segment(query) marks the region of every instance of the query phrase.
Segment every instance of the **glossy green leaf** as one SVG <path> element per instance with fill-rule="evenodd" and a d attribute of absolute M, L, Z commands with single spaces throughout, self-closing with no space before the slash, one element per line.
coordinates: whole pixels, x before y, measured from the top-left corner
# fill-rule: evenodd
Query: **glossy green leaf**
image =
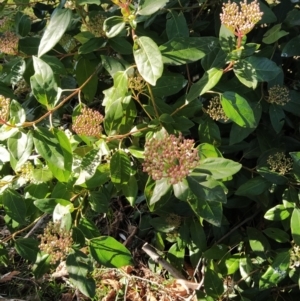
<path fill-rule="evenodd" d="M 278 228 L 269 227 L 263 230 L 264 234 L 265 234 L 272 239 L 279 243 L 285 243 L 290 241 L 290 237 L 288 233 Z"/>
<path fill-rule="evenodd" d="M 84 57 L 83 57 L 77 62 L 76 67 L 76 78 L 80 86 L 86 82 L 89 78 L 89 80 L 86 84 L 82 89 L 83 92 L 85 97 L 88 101 L 91 101 L 95 95 L 97 88 L 98 84 L 98 80 L 96 75 L 91 76 L 94 72 L 96 67 L 95 63 L 91 62 L 88 58 Z"/>
<path fill-rule="evenodd" d="M 149 201 L 149 205 L 152 205 L 161 200 L 161 199 L 164 195 L 168 195 L 168 194 L 170 191 L 172 186 L 169 184 L 169 180 L 167 178 L 163 178 L 160 180 L 155 181 L 155 186 L 152 192 L 152 193 L 151 197 Z"/>
<path fill-rule="evenodd" d="M 189 92 L 186 97 L 186 101 L 189 102 L 193 101 L 193 100 L 202 95 L 213 88 L 219 81 L 221 79 L 223 72 L 222 70 L 214 68 L 213 68 L 204 73 L 204 74 L 201 79 L 194 84 L 192 86 Z"/>
<path fill-rule="evenodd" d="M 156 81 L 161 77 L 163 70 L 163 64 L 162 57 L 161 53 L 156 44 L 150 37 L 143 36 L 136 39 L 133 52 L 135 61 L 139 72 L 143 78 L 153 86 L 156 86 Z"/>
<path fill-rule="evenodd" d="M 270 209 L 265 213 L 264 218 L 268 220 L 279 221 L 283 220 L 289 217 L 290 215 L 290 211 L 286 209 L 284 205 L 280 204 Z"/>
<path fill-rule="evenodd" d="M 299 46 L 300 48 L 300 35 L 289 40 L 285 45 L 282 50 L 281 56 L 284 57 L 298 56 L 300 53 Z"/>
<path fill-rule="evenodd" d="M 91 260 L 87 255 L 80 251 L 76 250 L 76 251 L 68 256 L 66 260 L 66 265 L 69 276 L 70 282 L 76 286 L 80 291 L 82 293 L 89 298 L 93 298 L 95 294 L 96 287 L 95 280 L 87 277 L 87 274 L 93 270 L 93 266 Z"/>
<path fill-rule="evenodd" d="M 103 30 L 104 30 L 106 35 L 108 38 L 112 38 L 116 36 L 124 29 L 126 24 L 123 19 L 123 17 L 117 16 L 113 16 L 106 19 L 105 20 L 103 24 Z"/>
<path fill-rule="evenodd" d="M 185 17 L 183 13 L 179 13 L 179 14 L 175 11 L 174 10 L 170 10 L 166 17 L 167 19 L 166 28 L 166 32 L 169 40 L 176 37 L 188 37 L 189 35 L 189 31 Z"/>
<path fill-rule="evenodd" d="M 196 214 L 197 216 L 202 218 L 213 225 L 217 227 L 221 227 L 222 213 L 222 204 L 219 202 L 207 202 L 205 199 L 199 198 L 193 195 L 190 195 L 187 200 L 188 203 Z"/>
<path fill-rule="evenodd" d="M 101 187 L 99 191 L 93 191 L 90 193 L 89 200 L 91 207 L 95 212 L 100 213 L 107 213 L 109 209 L 109 206 L 110 196 L 106 188 L 105 187 Z"/>
<path fill-rule="evenodd" d="M 219 37 L 220 45 L 223 51 L 228 54 L 229 53 L 235 49 L 236 49 L 236 38 L 233 32 L 227 28 L 224 24 L 221 24 L 219 35 Z"/>
<path fill-rule="evenodd" d="M 229 251 L 227 246 L 223 244 L 217 244 L 206 250 L 203 254 L 203 256 L 207 259 L 220 260 L 225 257 L 226 254 L 228 254 L 228 250 Z"/>
<path fill-rule="evenodd" d="M 128 249 L 112 237 L 108 236 L 102 237 L 93 238 L 90 242 L 89 249 L 90 253 L 95 260 L 99 263 L 107 267 L 120 268 L 127 265 L 133 265 L 133 262 L 131 254 Z"/>
<path fill-rule="evenodd" d="M 26 14 L 24 14 L 21 12 L 19 10 L 15 16 L 15 26 L 17 30 L 17 32 L 20 36 L 25 37 L 30 32 L 31 26 L 31 22 L 30 17 Z"/>
<path fill-rule="evenodd" d="M 34 275 L 36 279 L 40 279 L 47 271 L 49 271 L 51 263 L 50 265 L 51 258 L 50 255 L 39 252 L 37 256 L 37 259 L 35 263 L 32 268 L 33 272 Z"/>
<path fill-rule="evenodd" d="M 288 251 L 284 252 L 282 252 L 278 253 L 273 262 L 271 266 L 269 266 L 267 270 L 261 277 L 259 283 L 259 287 L 262 291 L 262 289 L 266 289 L 274 286 L 282 280 L 287 276 L 287 270 L 289 266 L 290 262 L 290 256 Z"/>
<path fill-rule="evenodd" d="M 223 293 L 224 292 L 223 283 L 222 279 L 219 276 L 214 270 L 207 268 L 205 274 L 204 283 L 204 287 L 207 294 L 208 295 L 215 298 L 219 298 Z"/>
<path fill-rule="evenodd" d="M 253 269 L 252 263 L 249 257 L 250 256 L 240 257 L 239 268 L 239 270 L 241 275 L 247 284 L 249 284 L 251 281 L 251 273 Z"/>
<path fill-rule="evenodd" d="M 104 38 L 100 38 L 96 37 L 97 38 L 92 38 L 90 39 L 79 48 L 78 52 L 79 54 L 83 54 L 92 53 L 90 52 L 96 51 L 102 47 L 106 44 L 106 40 Z"/>
<path fill-rule="evenodd" d="M 137 181 L 135 177 L 136 176 L 131 175 L 127 184 L 122 185 L 122 191 L 124 195 L 129 202 L 131 206 L 134 206 L 138 192 L 138 188 Z"/>
<path fill-rule="evenodd" d="M 239 186 L 236 192 L 235 193 L 236 195 L 245 196 L 250 196 L 248 195 L 254 196 L 259 195 L 266 191 L 270 187 L 270 183 L 263 178 L 259 176 L 258 176 L 248 180 L 247 182 Z"/>
<path fill-rule="evenodd" d="M 185 248 L 179 248 L 177 243 L 174 243 L 169 249 L 167 255 L 167 257 L 170 262 L 175 268 L 179 270 L 182 268 L 184 261 L 185 252 Z"/>
<path fill-rule="evenodd" d="M 22 165 L 26 162 L 31 154 L 33 147 L 33 139 L 31 131 L 26 134 L 22 132 L 18 132 L 18 133 L 8 139 L 8 148 L 10 152 L 10 160 L 11 166 L 15 171 L 19 170 Z"/>
<path fill-rule="evenodd" d="M 38 199 L 34 201 L 34 205 L 40 210 L 43 212 L 50 214 L 52 214 L 54 209 L 58 203 L 64 206 L 69 206 L 70 209 L 72 204 L 70 201 L 60 198 L 44 198 L 42 199 Z"/>
<path fill-rule="evenodd" d="M 25 219 L 26 205 L 24 200 L 20 194 L 15 191 L 10 189 L 6 189 L 3 193 L 1 197 L 2 203 L 6 214 L 13 220 L 19 223 L 20 224 L 25 224 Z"/>
<path fill-rule="evenodd" d="M 221 145 L 221 138 L 220 131 L 218 126 L 210 117 L 206 116 L 206 117 L 200 119 L 199 121 L 199 125 L 198 130 L 199 140 L 203 143 L 209 143 L 216 146 Z"/>
<path fill-rule="evenodd" d="M 93 149 L 85 155 L 81 162 L 80 166 L 80 170 L 78 178 L 75 183 L 75 185 L 80 185 L 84 183 L 88 180 L 92 178 L 96 172 L 97 169 L 101 162 L 103 154 L 101 150 L 102 149 Z"/>
<path fill-rule="evenodd" d="M 227 274 L 230 275 L 235 273 L 239 268 L 240 255 L 238 254 L 234 254 L 234 255 L 226 259 L 225 260 L 225 265 L 227 270 Z"/>
<path fill-rule="evenodd" d="M 23 52 L 28 55 L 37 55 L 41 39 L 38 37 L 26 37 L 22 39 L 20 39 L 19 44 L 19 50 Z"/>
<path fill-rule="evenodd" d="M 83 234 L 87 239 L 92 239 L 92 238 L 100 236 L 100 233 L 98 229 L 94 223 L 86 218 L 81 218 L 79 223 L 78 228 Z"/>
<path fill-rule="evenodd" d="M 174 94 L 178 92 L 186 86 L 187 82 L 187 81 L 181 74 L 175 73 L 166 72 L 157 80 L 156 84 L 157 85 L 152 88 L 152 92 L 155 96 L 160 97 L 166 97 Z"/>
<path fill-rule="evenodd" d="M 227 117 L 231 120 L 237 124 L 242 127 L 245 127 L 252 128 L 256 126 L 256 123 L 254 113 L 251 107 L 248 103 L 247 100 L 242 97 L 238 94 L 233 92 L 228 91 L 224 93 L 223 92 L 221 99 L 221 103 L 224 111 Z"/>
<path fill-rule="evenodd" d="M 72 225 L 72 221 L 71 212 L 75 211 L 74 210 L 74 207 L 72 203 L 71 204 L 63 205 L 59 203 L 54 207 L 52 218 L 53 218 L 53 222 L 60 222 L 60 228 L 68 231 L 70 230 Z"/>
<path fill-rule="evenodd" d="M 247 230 L 247 232 L 249 239 L 250 246 L 253 252 L 257 255 L 263 258 L 266 258 L 267 256 L 267 251 L 271 250 L 270 249 L 270 246 L 268 241 L 264 235 L 258 230 L 254 228 L 248 227 Z"/>
<path fill-rule="evenodd" d="M 21 105 L 20 104 L 20 103 L 13 99 L 10 103 L 9 114 L 10 118 L 9 122 L 12 124 L 16 124 L 18 125 L 23 123 L 26 119 L 26 115 L 25 111 Z"/>
<path fill-rule="evenodd" d="M 177 65 L 181 65 L 187 63 L 193 62 L 199 60 L 215 48 L 218 44 L 218 40 L 213 37 L 176 37 L 164 44 L 159 47 L 163 58 L 163 62 L 166 64 Z"/>
<path fill-rule="evenodd" d="M 32 91 L 37 100 L 43 105 L 44 105 L 48 108 L 50 108 L 54 106 L 57 95 L 58 89 L 54 76 L 53 72 L 50 66 L 42 60 L 36 57 L 33 57 L 33 62 L 35 73 L 30 79 Z"/>
<path fill-rule="evenodd" d="M 181 182 L 174 184 L 173 185 L 173 189 L 175 197 L 182 201 L 186 201 L 188 197 L 189 189 L 188 184 L 185 178 Z"/>
<path fill-rule="evenodd" d="M 116 51 L 122 54 L 128 55 L 133 53 L 132 45 L 128 40 L 123 37 L 113 37 L 115 38 L 110 38 L 108 41 L 109 45 Z"/>
<path fill-rule="evenodd" d="M 19 255 L 23 257 L 23 258 L 32 262 L 35 262 L 39 251 L 39 243 L 36 239 L 30 238 L 25 238 L 21 237 L 15 240 L 15 247 Z"/>
<path fill-rule="evenodd" d="M 160 9 L 164 7 L 169 0 L 143 0 L 139 2 L 138 13 L 138 14 L 143 15 L 151 15 L 158 11 Z"/>
<path fill-rule="evenodd" d="M 281 131 L 284 125 L 285 121 L 285 114 L 282 108 L 279 106 L 275 104 L 270 104 L 269 110 L 269 114 L 272 126 L 273 126 L 273 128 L 277 134 Z"/>
<path fill-rule="evenodd" d="M 61 38 L 67 29 L 69 25 L 72 18 L 72 11 L 68 9 L 56 8 L 52 14 L 50 20 L 50 21 L 43 35 L 39 46 L 38 53 L 38 57 L 40 57 L 44 54 L 46 53 L 54 47 Z"/>
<path fill-rule="evenodd" d="M 295 244 L 300 245 L 300 226 L 299 228 L 300 222 L 300 210 L 299 208 L 295 208 L 293 211 L 291 218 L 291 231 L 293 239 Z"/>
<path fill-rule="evenodd" d="M 208 159 L 201 160 L 199 163 L 199 167 L 193 171 L 195 172 L 199 172 L 206 173 L 211 176 L 215 179 L 223 179 L 233 175 L 239 171 L 241 169 L 242 165 L 238 163 L 228 159 L 222 158 L 206 158 Z"/>
<path fill-rule="evenodd" d="M 122 150 L 117 150 L 113 155 L 110 161 L 111 181 L 115 184 L 120 184 L 124 185 L 128 183 L 129 181 L 132 169 L 131 168 L 131 164 L 130 159 L 126 153 Z"/>
<path fill-rule="evenodd" d="M 289 34 L 289 33 L 284 30 L 281 30 L 282 24 L 276 24 L 265 33 L 264 36 L 262 40 L 265 44 L 270 44 L 274 43 L 280 39 L 280 38 Z"/>
<path fill-rule="evenodd" d="M 50 131 L 45 128 L 38 128 L 33 132 L 33 136 L 34 144 L 36 148 L 38 153 L 47 161 L 48 161 L 54 165 L 61 169 L 65 169 L 65 163 L 64 152 L 61 146 L 59 145 L 59 141 L 55 135 Z"/>

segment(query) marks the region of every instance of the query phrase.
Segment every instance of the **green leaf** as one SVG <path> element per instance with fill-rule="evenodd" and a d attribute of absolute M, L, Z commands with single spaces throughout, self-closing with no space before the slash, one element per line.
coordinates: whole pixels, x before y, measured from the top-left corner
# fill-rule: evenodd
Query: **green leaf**
<path fill-rule="evenodd" d="M 105 20 L 103 24 L 103 30 L 104 30 L 106 35 L 108 38 L 112 38 L 116 36 L 124 29 L 126 24 L 123 19 L 123 17 L 117 16 L 113 16 L 106 19 Z"/>
<path fill-rule="evenodd" d="M 37 256 L 37 259 L 32 269 L 33 271 L 33 273 L 36 279 L 40 279 L 50 268 L 50 263 L 51 259 L 50 255 L 39 252 Z"/>
<path fill-rule="evenodd" d="M 196 172 L 207 173 L 207 174 L 212 176 L 213 178 L 217 180 L 219 179 L 223 179 L 231 176 L 236 173 L 240 170 L 242 166 L 241 164 L 228 159 L 222 158 L 207 158 L 203 160 L 200 160 L 199 165 L 200 166 L 193 170 L 196 174 Z"/>
<path fill-rule="evenodd" d="M 16 250 L 20 256 L 24 257 L 23 258 L 32 262 L 34 262 L 36 261 L 39 250 L 39 244 L 38 240 L 31 238 L 23 238 L 21 237 L 15 240 L 15 246 Z"/>
<path fill-rule="evenodd" d="M 111 181 L 115 184 L 121 184 L 123 185 L 128 184 L 132 170 L 131 168 L 131 164 L 130 159 L 126 153 L 122 150 L 117 150 L 113 155 L 110 161 Z"/>
<path fill-rule="evenodd" d="M 248 180 L 247 182 L 239 186 L 236 192 L 235 193 L 236 195 L 245 196 L 256 196 L 261 194 L 268 190 L 270 186 L 270 183 L 260 176 L 258 176 Z"/>
<path fill-rule="evenodd" d="M 137 181 L 135 177 L 136 176 L 131 175 L 127 184 L 121 185 L 123 194 L 129 202 L 131 206 L 134 206 L 138 192 L 138 188 Z"/>
<path fill-rule="evenodd" d="M 267 211 L 264 216 L 265 219 L 275 221 L 280 221 L 284 220 L 290 216 L 290 211 L 286 209 L 284 205 L 280 204 L 272 208 Z"/>
<path fill-rule="evenodd" d="M 31 154 L 33 147 L 33 141 L 32 134 L 33 133 L 29 132 L 26 134 L 22 132 L 18 132 L 13 136 L 9 138 L 7 143 L 9 151 L 10 151 L 10 160 L 11 166 L 15 171 L 19 170 L 22 165 L 26 162 Z"/>
<path fill-rule="evenodd" d="M 222 94 L 221 101 L 222 106 L 225 113 L 228 118 L 237 124 L 242 127 L 252 128 L 256 126 L 256 123 L 254 113 L 251 107 L 248 103 L 247 100 L 242 97 L 236 93 L 228 91 L 227 91 Z"/>
<path fill-rule="evenodd" d="M 176 37 L 188 37 L 189 35 L 189 28 L 188 28 L 186 20 L 183 13 L 179 13 L 179 15 L 176 11 L 172 10 L 167 14 L 166 32 L 169 40 Z"/>
<path fill-rule="evenodd" d="M 89 220 L 85 218 L 81 218 L 79 223 L 78 228 L 83 234 L 87 239 L 92 239 L 92 238 L 100 236 L 99 230 L 98 229 L 94 223 Z"/>
<path fill-rule="evenodd" d="M 250 246 L 254 253 L 261 257 L 262 258 L 266 258 L 267 256 L 266 252 L 270 250 L 270 246 L 268 241 L 264 235 L 258 230 L 254 228 L 248 227 L 247 230 L 247 232 L 249 239 Z"/>
<path fill-rule="evenodd" d="M 40 43 L 38 51 L 38 57 L 40 57 L 44 54 L 46 53 L 54 47 L 61 38 L 67 29 L 69 25 L 72 18 L 72 11 L 68 9 L 56 8 L 52 14 L 48 26 L 47 26 Z"/>
<path fill-rule="evenodd" d="M 34 201 L 34 205 L 40 210 L 43 212 L 50 214 L 52 214 L 57 204 L 60 204 L 64 206 L 69 206 L 69 208 L 72 207 L 72 203 L 70 201 L 60 198 L 44 198 L 42 199 L 38 199 Z"/>
<path fill-rule="evenodd" d="M 279 40 L 280 38 L 289 34 L 289 33 L 281 29 L 282 24 L 276 24 L 265 33 L 263 38 L 262 41 L 266 44 L 272 44 Z"/>
<path fill-rule="evenodd" d="M 26 118 L 26 114 L 24 109 L 17 101 L 13 99 L 10 103 L 10 113 L 9 111 L 10 120 L 9 120 L 11 124 L 15 124 L 19 125 L 25 122 Z"/>
<path fill-rule="evenodd" d="M 287 272 L 290 262 L 290 256 L 289 251 L 284 251 L 286 252 L 282 252 L 278 253 L 273 262 L 271 266 L 269 266 L 266 272 L 260 277 L 259 286 L 261 290 L 269 288 L 274 286 L 286 277 L 288 273 Z"/>
<path fill-rule="evenodd" d="M 127 265 L 133 265 L 133 262 L 131 254 L 128 249 L 112 237 L 108 236 L 97 237 L 90 240 L 89 251 L 93 258 L 99 263 L 107 267 L 120 268 Z"/>
<path fill-rule="evenodd" d="M 192 62 L 199 60 L 218 46 L 218 40 L 213 37 L 176 37 L 164 44 L 159 47 L 163 58 L 163 62 L 166 64 L 176 65 L 180 65 Z"/>
<path fill-rule="evenodd" d="M 93 149 L 85 155 L 81 162 L 80 166 L 80 170 L 78 178 L 75 183 L 74 185 L 81 185 L 85 183 L 85 182 L 93 177 L 96 172 L 96 171 L 102 160 L 102 158 L 103 154 L 101 149 Z"/>
<path fill-rule="evenodd" d="M 168 260 L 169 260 L 173 267 L 174 267 L 179 270 L 182 268 L 184 261 L 185 252 L 185 248 L 179 248 L 177 243 L 174 243 L 169 249 L 167 255 Z"/>
<path fill-rule="evenodd" d="M 229 53 L 236 49 L 236 38 L 233 32 L 226 27 L 226 26 L 222 24 L 220 28 L 219 37 L 220 44 L 222 49 L 225 53 Z"/>
<path fill-rule="evenodd" d="M 173 189 L 175 197 L 182 201 L 186 201 L 186 200 L 188 197 L 189 189 L 188 184 L 185 178 L 181 182 L 174 184 L 173 185 Z"/>
<path fill-rule="evenodd" d="M 66 265 L 69 276 L 71 283 L 75 285 L 75 287 L 79 289 L 81 293 L 90 298 L 94 298 L 96 287 L 95 280 L 91 278 L 87 278 L 87 274 L 93 271 L 93 267 L 92 263 L 90 259 L 87 255 L 80 251 L 76 250 L 74 253 L 69 255 L 66 260 Z"/>
<path fill-rule="evenodd" d="M 202 95 L 213 88 L 218 83 L 221 78 L 224 72 L 220 69 L 213 68 L 204 73 L 204 74 L 201 79 L 194 84 L 192 86 L 187 96 L 186 97 L 186 101 L 189 102 L 193 101 L 193 100 Z"/>
<path fill-rule="evenodd" d="M 294 242 L 296 245 L 300 245 L 300 226 L 299 228 L 300 222 L 300 210 L 299 208 L 295 208 L 293 211 L 291 218 L 291 231 Z"/>
<path fill-rule="evenodd" d="M 30 32 L 31 26 L 31 21 L 28 15 L 22 13 L 19 10 L 15 16 L 15 20 L 14 20 L 17 33 L 21 36 L 24 37 Z"/>
<path fill-rule="evenodd" d="M 285 45 L 282 50 L 281 56 L 283 57 L 287 57 L 296 56 L 300 55 L 300 49 L 299 51 L 300 43 L 300 35 L 298 36 L 293 38 L 288 41 Z"/>
<path fill-rule="evenodd" d="M 149 201 L 149 205 L 152 205 L 161 200 L 161 198 L 169 193 L 171 189 L 171 184 L 169 184 L 169 180 L 167 178 L 163 178 L 160 180 L 155 181 L 155 186 L 152 192 L 152 193 L 151 197 Z"/>
<path fill-rule="evenodd" d="M 42 60 L 36 57 L 33 57 L 33 62 L 35 73 L 30 79 L 32 91 L 37 100 L 43 105 L 50 109 L 54 106 L 56 100 L 58 88 L 55 80 L 53 72 L 50 66 Z"/>
<path fill-rule="evenodd" d="M 230 257 L 226 259 L 225 260 L 225 265 L 227 269 L 227 275 L 230 275 L 235 273 L 239 268 L 240 255 L 239 254 L 235 254 Z"/>
<path fill-rule="evenodd" d="M 163 65 L 162 56 L 155 42 L 151 38 L 144 36 L 138 38 L 133 42 L 135 42 L 133 50 L 134 58 L 139 72 L 143 78 L 153 86 L 155 86 L 157 79 L 161 77 L 163 70 Z"/>
<path fill-rule="evenodd" d="M 53 222 L 60 222 L 60 228 L 68 231 L 70 230 L 72 225 L 72 221 L 71 212 L 75 211 L 74 210 L 74 206 L 73 203 L 72 203 L 65 205 L 58 203 L 55 207 L 53 211 Z"/>
<path fill-rule="evenodd" d="M 199 125 L 198 130 L 199 140 L 203 143 L 210 143 L 213 145 L 217 145 L 215 146 L 221 145 L 221 138 L 220 131 L 218 126 L 210 117 L 206 116 L 206 117 L 200 119 L 199 121 Z"/>
<path fill-rule="evenodd" d="M 282 230 L 278 228 L 269 227 L 263 230 L 264 234 L 265 234 L 272 239 L 279 243 L 285 243 L 290 241 L 290 237 L 289 234 Z"/>
<path fill-rule="evenodd" d="M 143 0 L 139 2 L 139 5 L 137 13 L 141 15 L 151 15 L 158 11 L 160 9 L 164 7 L 169 0 Z"/>
<path fill-rule="evenodd" d="M 109 44 L 115 51 L 121 53 L 119 54 L 123 54 L 128 55 L 133 53 L 132 44 L 128 42 L 126 38 L 122 37 L 113 37 L 115 38 L 110 38 L 108 41 Z"/>
<path fill-rule="evenodd" d="M 39 46 L 41 41 L 39 37 L 26 37 L 19 40 L 19 50 L 23 52 L 28 55 L 37 55 Z"/>
<path fill-rule="evenodd" d="M 7 215 L 13 220 L 19 223 L 20 224 L 25 224 L 25 219 L 26 205 L 24 200 L 20 194 L 15 191 L 10 189 L 6 189 L 2 194 L 1 198 L 4 209 Z"/>
<path fill-rule="evenodd" d="M 281 131 L 284 125 L 285 121 L 285 114 L 281 106 L 274 104 L 270 104 L 269 109 L 269 114 L 272 126 L 273 126 L 273 128 L 277 134 Z"/>
<path fill-rule="evenodd" d="M 88 58 L 84 57 L 81 57 L 77 63 L 76 66 L 76 78 L 80 86 L 88 80 L 90 78 L 90 80 L 88 82 L 82 89 L 83 92 L 85 97 L 88 101 L 92 101 L 96 93 L 98 85 L 98 80 L 96 75 L 93 75 L 91 78 L 89 77 L 94 73 L 95 69 L 95 63 L 91 62 Z"/>
<path fill-rule="evenodd" d="M 209 268 L 207 268 L 205 273 L 204 280 L 204 287 L 207 295 L 212 296 L 210 297 L 218 298 L 222 295 L 224 291 L 223 282 L 222 280 L 215 271 Z"/>
<path fill-rule="evenodd" d="M 50 131 L 45 128 L 38 128 L 33 132 L 33 136 L 34 144 L 36 148 L 38 153 L 47 161 L 48 161 L 60 169 L 64 169 L 65 167 L 65 161 L 64 152 L 62 146 L 60 146 L 59 141 L 55 135 Z"/>
<path fill-rule="evenodd" d="M 185 87 L 187 83 L 187 81 L 181 74 L 175 73 L 165 72 L 157 81 L 155 86 L 152 88 L 152 92 L 155 96 L 160 97 L 166 97 L 175 94 Z"/>
<path fill-rule="evenodd" d="M 217 244 L 206 250 L 203 254 L 204 257 L 209 260 L 220 260 L 225 257 L 226 254 L 228 254 L 228 250 L 229 251 L 227 246 L 223 244 Z"/>
<path fill-rule="evenodd" d="M 201 60 L 201 64 L 204 70 L 206 71 L 213 68 L 220 69 L 222 69 L 224 66 L 226 62 L 226 60 L 225 60 L 227 55 L 221 48 L 217 47 L 210 52 Z"/>
<path fill-rule="evenodd" d="M 79 54 L 85 54 L 90 53 L 97 50 L 101 48 L 106 44 L 106 40 L 104 38 L 100 37 L 95 37 L 97 38 L 92 38 L 90 39 L 79 48 L 78 51 Z"/>
<path fill-rule="evenodd" d="M 221 227 L 222 213 L 222 204 L 219 202 L 207 202 L 205 199 L 199 198 L 194 195 L 190 195 L 187 199 L 187 201 L 193 210 L 197 215 L 213 225 L 217 227 Z"/>
<path fill-rule="evenodd" d="M 110 196 L 106 188 L 105 187 L 101 187 L 99 191 L 93 191 L 90 193 L 89 202 L 91 206 L 92 210 L 93 210 L 98 213 L 107 213 L 109 209 Z"/>

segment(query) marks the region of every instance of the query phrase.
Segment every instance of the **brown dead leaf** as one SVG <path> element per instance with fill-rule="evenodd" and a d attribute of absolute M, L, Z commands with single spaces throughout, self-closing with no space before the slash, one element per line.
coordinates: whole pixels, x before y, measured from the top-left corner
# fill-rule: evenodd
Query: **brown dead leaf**
<path fill-rule="evenodd" d="M 149 292 L 147 296 L 146 301 L 157 301 L 157 300 L 153 293 L 151 292 Z"/>
<path fill-rule="evenodd" d="M 103 284 L 110 285 L 112 287 L 113 287 L 114 290 L 117 291 L 120 289 L 120 285 L 118 281 L 110 279 L 104 279 L 101 281 Z"/>
<path fill-rule="evenodd" d="M 129 274 L 135 269 L 133 267 L 128 265 L 129 266 L 125 266 L 121 268 L 125 273 Z"/>
<path fill-rule="evenodd" d="M 135 301 L 142 301 L 142 299 L 137 291 L 133 290 L 131 290 L 127 293 L 126 298 L 126 300 Z"/>
<path fill-rule="evenodd" d="M 68 273 L 66 265 L 66 261 L 62 261 L 57 267 L 55 272 L 52 275 L 52 277 L 56 278 L 60 278 L 63 277 L 68 276 Z"/>
<path fill-rule="evenodd" d="M 62 294 L 62 296 L 61 301 L 72 301 L 73 299 L 73 295 L 70 293 L 66 293 Z"/>
<path fill-rule="evenodd" d="M 11 281 L 12 278 L 17 275 L 21 273 L 18 271 L 13 271 L 8 273 L 7 273 L 1 276 L 0 279 L 0 283 L 2 283 L 6 282 Z"/>
<path fill-rule="evenodd" d="M 116 293 L 116 291 L 115 290 L 111 290 L 102 300 L 103 301 L 115 301 Z"/>

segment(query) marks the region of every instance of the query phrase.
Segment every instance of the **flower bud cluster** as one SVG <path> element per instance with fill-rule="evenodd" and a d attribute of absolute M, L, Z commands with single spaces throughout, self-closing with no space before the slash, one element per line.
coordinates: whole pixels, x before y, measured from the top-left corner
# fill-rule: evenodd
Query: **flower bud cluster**
<path fill-rule="evenodd" d="M 66 0 L 64 7 L 69 9 L 74 10 L 76 8 L 76 4 L 75 1 L 69 0 L 67 2 Z"/>
<path fill-rule="evenodd" d="M 24 79 L 23 78 L 17 82 L 15 86 L 17 88 L 14 90 L 14 94 L 18 96 L 19 97 L 21 97 L 23 93 L 24 94 L 28 94 L 26 93 L 30 92 L 30 88 Z"/>
<path fill-rule="evenodd" d="M 229 2 L 223 4 L 222 12 L 220 15 L 221 23 L 227 27 L 231 31 L 236 35 L 242 36 L 248 33 L 252 30 L 256 23 L 261 20 L 263 14 L 260 10 L 260 8 L 257 0 L 255 0 L 247 5 L 247 0 L 240 3 L 240 7 L 234 2 L 232 2 L 229 0 Z"/>
<path fill-rule="evenodd" d="M 60 222 L 52 223 L 54 222 L 49 222 L 47 226 L 46 226 L 42 235 L 39 235 L 40 241 L 39 247 L 41 251 L 51 255 L 51 263 L 54 264 L 59 261 L 63 261 L 69 253 L 71 249 L 73 243 L 72 234 L 71 232 L 60 228 Z"/>
<path fill-rule="evenodd" d="M 289 172 L 292 168 L 293 163 L 292 160 L 292 159 L 286 157 L 284 153 L 282 152 L 278 152 L 273 155 L 270 155 L 267 160 L 268 166 L 269 164 L 269 169 L 274 172 L 278 172 L 279 174 L 284 175 Z"/>
<path fill-rule="evenodd" d="M 278 105 L 283 106 L 289 102 L 290 100 L 289 93 L 289 89 L 286 87 L 281 86 L 279 85 L 275 85 L 268 90 L 269 95 L 267 98 L 267 102 Z"/>
<path fill-rule="evenodd" d="M 300 247 L 297 245 L 295 243 L 290 251 L 290 268 L 300 267 Z"/>
<path fill-rule="evenodd" d="M 7 16 L 6 16 L 0 19 L 0 33 L 4 33 L 8 31 L 11 31 L 13 28 L 14 23 L 13 19 Z"/>
<path fill-rule="evenodd" d="M 22 177 L 27 181 L 33 183 L 35 182 L 35 180 L 33 176 L 34 167 L 32 163 L 29 160 L 22 165 L 18 171 L 18 174 Z"/>
<path fill-rule="evenodd" d="M 103 122 L 103 115 L 101 115 L 98 111 L 90 109 L 91 108 L 84 107 L 82 110 L 80 115 L 76 116 L 73 124 L 72 128 L 78 135 L 82 135 L 98 137 L 101 135 L 102 129 L 101 123 Z"/>
<path fill-rule="evenodd" d="M 11 55 L 16 55 L 18 52 L 18 46 L 19 38 L 15 33 L 7 31 L 8 32 L 3 33 L 2 36 L 0 36 L 1 41 L 0 46 L 0 52 Z"/>
<path fill-rule="evenodd" d="M 98 15 L 90 16 L 85 25 L 86 30 L 87 30 L 92 33 L 95 37 L 105 37 L 106 35 L 104 30 L 103 29 L 103 24 L 106 18 L 103 15 L 99 14 Z"/>
<path fill-rule="evenodd" d="M 6 97 L 2 95 L 0 95 L 0 125 L 2 120 L 2 122 L 4 121 L 5 123 L 8 119 L 9 114 L 10 104 L 11 99 Z"/>
<path fill-rule="evenodd" d="M 143 171 L 148 173 L 154 180 L 159 180 L 163 178 L 167 178 L 171 184 L 175 184 L 183 180 L 190 172 L 194 168 L 198 165 L 199 158 L 197 149 L 194 148 L 194 140 L 184 139 L 181 134 L 179 137 L 166 134 L 164 138 L 162 139 L 153 138 L 147 141 L 145 145 L 145 154 L 144 152 L 145 159 L 143 165 Z"/>
<path fill-rule="evenodd" d="M 168 224 L 169 225 L 174 227 L 174 230 L 178 228 L 181 224 L 181 217 L 179 215 L 172 213 L 171 213 L 166 217 L 166 221 Z"/>
<path fill-rule="evenodd" d="M 221 104 L 220 97 L 218 96 L 214 96 L 210 101 L 208 106 L 205 111 L 213 120 L 221 120 L 225 122 L 229 120 L 229 119 L 226 115 Z"/>
<path fill-rule="evenodd" d="M 142 76 L 140 75 L 136 76 L 130 77 L 128 79 L 128 88 L 131 89 L 135 90 L 139 92 L 143 91 L 146 85 L 146 83 Z"/>

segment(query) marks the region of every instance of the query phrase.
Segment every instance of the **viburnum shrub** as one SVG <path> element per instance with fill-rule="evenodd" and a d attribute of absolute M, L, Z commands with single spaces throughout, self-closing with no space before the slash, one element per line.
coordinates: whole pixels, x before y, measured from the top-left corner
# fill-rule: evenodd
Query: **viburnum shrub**
<path fill-rule="evenodd" d="M 196 293 L 198 300 L 296 300 L 299 294 L 300 202 L 300 137 L 299 128 L 300 106 L 300 12 L 298 1 L 255 1 L 124 0 L 18 1 L 10 0 L 0 3 L 0 190 L 1 220 L 0 255 L 1 273 L 11 269 L 11 259 L 16 253 L 29 262 L 36 279 L 54 270 L 64 260 L 71 285 L 89 298 L 94 299 L 97 288 L 94 271 L 100 267 L 120 268 L 143 261 L 140 250 L 143 243 L 148 242 L 165 254 L 171 265 L 184 273 L 187 266 L 193 267 L 192 279 L 200 283 Z M 128 224 L 135 226 L 135 232 L 126 231 Z M 155 266 L 150 262 L 149 266 L 154 272 Z"/>

